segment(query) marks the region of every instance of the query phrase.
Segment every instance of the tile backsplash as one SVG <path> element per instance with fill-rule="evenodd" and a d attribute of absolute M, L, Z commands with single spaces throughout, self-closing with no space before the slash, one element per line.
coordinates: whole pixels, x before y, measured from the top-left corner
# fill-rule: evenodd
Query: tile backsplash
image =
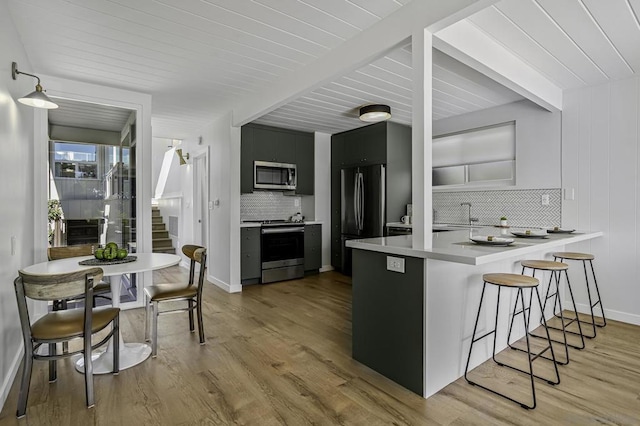
<path fill-rule="evenodd" d="M 298 212 L 302 212 L 301 201 L 301 196 L 286 196 L 281 192 L 258 191 L 248 194 L 241 194 L 240 204 L 241 214 L 241 220 L 273 220 L 286 219 Z"/>
<path fill-rule="evenodd" d="M 510 190 L 467 191 L 455 192 L 433 192 L 433 207 L 435 211 L 434 223 L 468 224 L 468 207 L 459 205 L 465 202 L 471 203 L 471 216 L 478 219 L 477 225 L 498 225 L 501 216 L 507 217 L 509 226 L 524 227 L 549 227 L 561 225 L 561 189 L 556 188 L 552 189 Z M 549 195 L 549 205 L 542 205 L 542 195 Z"/>

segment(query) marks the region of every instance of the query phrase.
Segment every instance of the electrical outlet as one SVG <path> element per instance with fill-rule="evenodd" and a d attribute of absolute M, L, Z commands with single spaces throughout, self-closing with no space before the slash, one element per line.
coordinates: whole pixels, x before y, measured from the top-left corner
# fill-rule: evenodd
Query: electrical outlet
<path fill-rule="evenodd" d="M 401 273 L 405 273 L 405 259 L 397 257 L 387 256 L 387 270 Z"/>
<path fill-rule="evenodd" d="M 295 207 L 299 207 L 300 205 L 300 200 L 299 198 L 295 198 L 294 201 L 294 205 Z"/>
<path fill-rule="evenodd" d="M 564 199 L 567 200 L 574 200 L 575 196 L 575 193 L 574 188 L 565 188 L 564 191 Z"/>
<path fill-rule="evenodd" d="M 543 194 L 541 198 L 541 203 L 543 206 L 547 206 L 551 203 L 550 202 L 549 194 Z"/>

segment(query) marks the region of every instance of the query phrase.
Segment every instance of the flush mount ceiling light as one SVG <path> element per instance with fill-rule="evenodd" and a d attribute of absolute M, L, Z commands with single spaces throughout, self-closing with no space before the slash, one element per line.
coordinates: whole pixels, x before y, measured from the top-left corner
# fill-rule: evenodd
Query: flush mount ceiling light
<path fill-rule="evenodd" d="M 391 118 L 391 111 L 389 105 L 375 104 L 361 107 L 359 113 L 359 117 L 361 121 L 368 122 L 377 122 L 387 120 Z"/>
<path fill-rule="evenodd" d="M 188 164 L 186 160 L 190 159 L 189 158 L 189 153 L 187 153 L 183 154 L 181 148 L 179 148 L 175 151 L 179 158 L 180 165 L 183 165 Z"/>
<path fill-rule="evenodd" d="M 35 91 L 23 97 L 18 99 L 20 103 L 37 108 L 52 109 L 58 108 L 57 104 L 53 102 L 50 98 L 46 96 L 40 83 L 40 78 L 35 75 L 19 71 L 16 62 L 12 62 L 12 76 L 13 80 L 17 80 L 17 75 L 22 74 L 38 79 L 35 87 Z"/>

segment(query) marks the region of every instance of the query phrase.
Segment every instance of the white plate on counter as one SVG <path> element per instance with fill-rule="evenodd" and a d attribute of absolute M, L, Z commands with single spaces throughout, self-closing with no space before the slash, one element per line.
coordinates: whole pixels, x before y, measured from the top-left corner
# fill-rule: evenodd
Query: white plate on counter
<path fill-rule="evenodd" d="M 493 236 L 474 236 L 469 238 L 471 241 L 478 244 L 490 245 L 499 246 L 506 246 L 511 244 L 514 242 L 514 238 L 509 238 Z"/>
<path fill-rule="evenodd" d="M 550 233 L 572 233 L 576 230 L 574 229 L 566 229 L 554 227 L 555 228 L 551 228 L 547 229 L 547 232 Z"/>
<path fill-rule="evenodd" d="M 515 231 L 511 231 L 511 234 L 518 237 L 527 238 L 547 238 L 548 236 L 547 232 L 544 230 L 527 230 L 517 231 L 513 230 Z"/>

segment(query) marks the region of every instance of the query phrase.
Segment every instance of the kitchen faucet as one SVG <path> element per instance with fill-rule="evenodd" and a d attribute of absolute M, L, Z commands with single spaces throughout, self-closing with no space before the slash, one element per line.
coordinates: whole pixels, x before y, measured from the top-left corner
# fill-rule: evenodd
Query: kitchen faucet
<path fill-rule="evenodd" d="M 464 202 L 459 205 L 464 206 L 468 206 L 468 212 L 469 224 L 470 228 L 472 226 L 472 222 L 477 222 L 479 218 L 475 218 L 471 216 L 471 210 L 472 204 L 469 202 Z"/>

